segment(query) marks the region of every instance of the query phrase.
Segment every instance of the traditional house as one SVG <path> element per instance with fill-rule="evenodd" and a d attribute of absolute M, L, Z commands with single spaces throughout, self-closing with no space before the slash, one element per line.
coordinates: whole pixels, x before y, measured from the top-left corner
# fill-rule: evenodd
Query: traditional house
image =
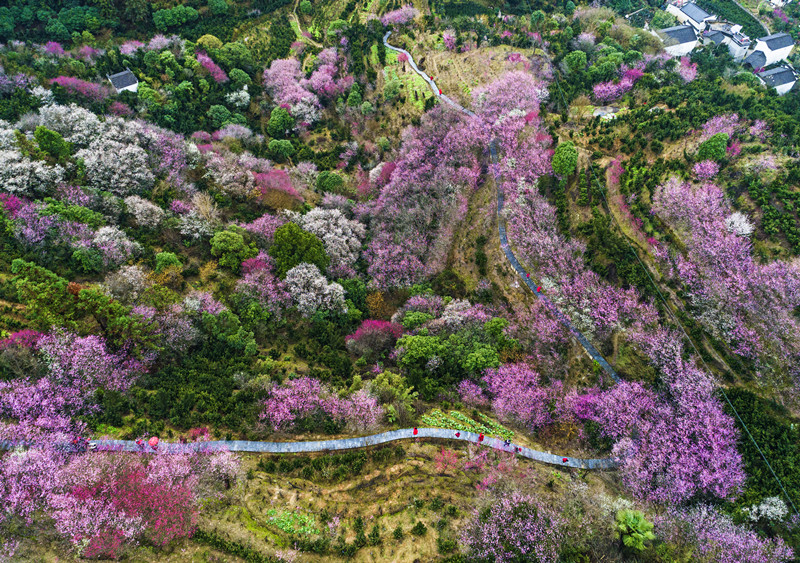
<path fill-rule="evenodd" d="M 681 24 L 688 24 L 698 31 L 704 31 L 708 22 L 716 21 L 717 16 L 707 12 L 694 3 L 687 3 L 681 7 L 671 4 L 667 6 L 666 11 L 674 15 Z"/>
<path fill-rule="evenodd" d="M 756 75 L 765 86 L 775 88 L 778 94 L 783 95 L 790 91 L 797 81 L 797 73 L 791 66 L 786 65 L 774 68 L 770 70 L 757 73 Z"/>
<path fill-rule="evenodd" d="M 726 45 L 733 59 L 737 62 L 741 62 L 745 57 L 752 43 L 749 37 L 741 32 L 743 26 L 726 22 L 713 22 L 708 24 L 707 28 L 703 33 L 703 40 L 704 44 L 708 44 L 712 42 L 718 45 L 722 44 Z"/>
<path fill-rule="evenodd" d="M 134 74 L 126 66 L 126 70 L 112 75 L 107 75 L 107 77 L 115 89 L 117 93 L 124 91 L 138 92 L 138 80 Z"/>
<path fill-rule="evenodd" d="M 661 39 L 664 44 L 664 50 L 674 57 L 679 57 L 687 55 L 698 45 L 698 38 L 695 29 L 689 25 L 680 25 L 659 30 L 654 34 Z"/>
<path fill-rule="evenodd" d="M 794 41 L 792 37 L 786 33 L 779 33 L 759 38 L 758 38 L 754 49 L 744 62 L 749 65 L 754 69 L 760 69 L 788 58 L 794 46 Z"/>

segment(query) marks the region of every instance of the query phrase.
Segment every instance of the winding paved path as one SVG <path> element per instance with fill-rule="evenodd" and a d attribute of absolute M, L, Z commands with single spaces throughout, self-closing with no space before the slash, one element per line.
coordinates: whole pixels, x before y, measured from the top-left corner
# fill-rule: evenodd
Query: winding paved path
<path fill-rule="evenodd" d="M 239 452 L 268 453 L 309 453 L 356 449 L 402 440 L 421 438 L 429 438 L 478 443 L 479 435 L 472 432 L 435 428 L 417 428 L 418 434 L 414 435 L 414 429 L 408 428 L 368 436 L 321 441 L 281 442 L 232 441 L 195 442 L 186 444 L 160 442 L 158 450 L 173 453 L 181 453 L 189 451 L 212 451 L 225 450 Z M 485 437 L 481 444 L 491 448 L 513 453 L 519 448 L 517 455 L 540 462 L 565 467 L 589 469 L 615 469 L 616 463 L 611 459 L 589 459 L 565 458 L 559 455 L 510 444 L 506 446 L 503 441 L 495 438 Z M 153 452 L 147 444 L 140 446 L 133 441 L 115 440 L 93 440 L 88 443 L 96 445 L 98 451 Z"/>

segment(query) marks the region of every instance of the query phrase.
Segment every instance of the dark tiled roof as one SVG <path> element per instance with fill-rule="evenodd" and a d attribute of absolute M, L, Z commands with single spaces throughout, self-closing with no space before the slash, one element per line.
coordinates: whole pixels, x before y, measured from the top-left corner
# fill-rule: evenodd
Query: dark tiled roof
<path fill-rule="evenodd" d="M 689 25 L 681 25 L 659 30 L 675 42 L 674 44 L 681 44 L 693 42 L 697 40 L 697 36 L 693 28 Z"/>
<path fill-rule="evenodd" d="M 127 70 L 108 76 L 108 77 L 115 89 L 119 90 L 121 89 L 138 83 L 138 80 L 134 74 L 128 69 Z"/>
<path fill-rule="evenodd" d="M 794 41 L 791 36 L 786 33 L 779 33 L 759 38 L 759 41 L 766 43 L 771 50 L 778 50 L 794 44 Z"/>
<path fill-rule="evenodd" d="M 744 64 L 748 64 L 754 69 L 759 69 L 764 67 L 766 63 L 766 58 L 765 54 L 761 51 L 755 51 L 744 60 Z"/>
<path fill-rule="evenodd" d="M 724 40 L 725 36 L 722 32 L 714 30 L 709 32 L 704 33 L 704 37 L 711 40 L 716 44 L 720 44 Z"/>
<path fill-rule="evenodd" d="M 796 81 L 795 73 L 791 69 L 784 67 L 779 67 L 757 74 L 768 86 L 776 87 L 791 83 Z"/>
<path fill-rule="evenodd" d="M 713 16 L 713 14 L 710 14 L 695 4 L 693 3 L 688 3 L 680 10 L 688 16 L 693 20 L 697 22 L 703 22 L 705 19 Z"/>

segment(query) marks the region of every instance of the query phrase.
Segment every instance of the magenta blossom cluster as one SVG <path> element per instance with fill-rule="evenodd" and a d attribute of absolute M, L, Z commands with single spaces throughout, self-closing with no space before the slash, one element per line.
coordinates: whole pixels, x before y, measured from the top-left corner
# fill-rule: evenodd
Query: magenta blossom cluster
<path fill-rule="evenodd" d="M 91 100 L 99 102 L 105 100 L 111 95 L 111 91 L 106 86 L 86 81 L 74 77 L 60 76 L 51 80 L 51 84 L 56 84 L 73 94 L 78 94 Z"/>
<path fill-rule="evenodd" d="M 593 96 L 598 102 L 605 103 L 617 100 L 633 88 L 635 81 L 629 78 L 623 78 L 616 82 L 612 81 L 598 83 L 593 88 Z"/>
<path fill-rule="evenodd" d="M 301 84 L 317 94 L 322 98 L 328 99 L 332 99 L 342 94 L 350 88 L 353 84 L 353 76 L 343 75 L 344 61 L 340 59 L 335 48 L 326 48 L 319 53 L 316 62 L 317 66 L 307 81 L 301 81 Z"/>
<path fill-rule="evenodd" d="M 228 82 L 229 78 L 225 71 L 214 62 L 208 54 L 203 51 L 196 52 L 196 57 L 201 66 L 206 70 L 216 83 L 223 83 Z"/>
<path fill-rule="evenodd" d="M 734 215 L 722 189 L 708 182 L 698 187 L 672 179 L 656 189 L 653 198 L 653 211 L 680 236 L 684 247 L 683 252 L 674 254 L 671 261 L 681 281 L 690 289 L 697 318 L 713 333 L 728 343 L 737 354 L 757 360 L 761 374 L 800 376 L 800 323 L 793 312 L 800 303 L 800 265 L 781 261 L 762 263 L 753 258 L 750 240 L 746 235 L 753 231 L 745 217 Z"/>
<path fill-rule="evenodd" d="M 692 169 L 698 180 L 705 181 L 712 179 L 719 173 L 719 166 L 714 160 L 705 160 L 695 164 Z"/>
<path fill-rule="evenodd" d="M 341 399 L 320 381 L 306 376 L 285 382 L 282 386 L 273 386 L 264 402 L 264 409 L 259 417 L 275 431 L 291 429 L 297 420 L 311 416 L 327 416 L 338 422 L 344 422 L 363 429 L 377 425 L 382 415 L 382 409 L 375 399 L 364 390 L 358 392 L 348 399 Z"/>
<path fill-rule="evenodd" d="M 705 140 L 719 133 L 724 133 L 728 134 L 729 138 L 733 138 L 735 135 L 743 130 L 744 126 L 737 113 L 729 113 L 716 116 L 708 120 L 702 127 L 701 140 Z"/>
<path fill-rule="evenodd" d="M 521 425 L 533 431 L 553 422 L 551 410 L 562 390 L 562 384 L 558 381 L 552 385 L 548 386 L 542 384 L 538 373 L 525 363 L 503 365 L 496 369 L 488 369 L 483 379 L 489 393 L 492 398 L 491 402 L 493 410 L 501 419 Z"/>
<path fill-rule="evenodd" d="M 533 497 L 517 491 L 513 491 L 493 500 L 485 511 L 476 510 L 472 518 L 461 534 L 461 541 L 469 549 L 469 554 L 477 559 L 499 563 L 510 563 L 516 561 L 535 561 L 539 563 L 556 563 L 559 559 L 561 544 L 566 538 L 565 527 L 566 521 L 550 507 L 540 502 Z"/>
<path fill-rule="evenodd" d="M 688 57 L 681 57 L 677 70 L 678 73 L 681 77 L 685 83 L 692 82 L 697 77 L 698 67 L 697 63 L 692 63 Z"/>
<path fill-rule="evenodd" d="M 419 11 L 411 5 L 404 5 L 402 8 L 388 12 L 381 17 L 381 23 L 385 26 L 393 25 L 398 26 L 403 25 L 411 21 L 419 15 Z"/>

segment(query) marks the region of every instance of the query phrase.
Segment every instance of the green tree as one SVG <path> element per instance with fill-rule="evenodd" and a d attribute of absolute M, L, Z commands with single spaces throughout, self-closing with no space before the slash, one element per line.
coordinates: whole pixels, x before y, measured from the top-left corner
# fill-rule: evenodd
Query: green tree
<path fill-rule="evenodd" d="M 710 160 L 719 161 L 725 158 L 727 145 L 729 138 L 728 133 L 721 132 L 714 135 L 702 143 L 698 146 L 697 157 L 698 160 Z"/>
<path fill-rule="evenodd" d="M 294 147 L 290 141 L 286 140 L 273 139 L 269 141 L 268 146 L 269 151 L 276 157 L 285 160 L 291 157 L 295 151 Z"/>
<path fill-rule="evenodd" d="M 336 192 L 344 186 L 344 180 L 338 173 L 327 171 L 323 171 L 317 176 L 316 185 L 317 189 L 323 192 Z"/>
<path fill-rule="evenodd" d="M 295 124 L 295 120 L 289 113 L 287 109 L 279 106 L 274 108 L 271 113 L 267 128 L 267 133 L 272 137 L 278 139 L 284 138 L 293 128 Z"/>
<path fill-rule="evenodd" d="M 177 255 L 171 252 L 160 252 L 156 254 L 155 259 L 156 263 L 155 270 L 158 273 L 164 270 L 165 268 L 173 266 L 178 268 L 182 268 L 182 264 L 180 260 Z"/>
<path fill-rule="evenodd" d="M 238 86 L 249 84 L 251 83 L 251 79 L 249 75 L 243 70 L 239 68 L 233 68 L 228 74 L 232 82 Z"/>
<path fill-rule="evenodd" d="M 213 127 L 218 128 L 222 127 L 227 122 L 231 119 L 231 112 L 225 106 L 219 105 L 211 105 L 207 111 L 207 115 Z"/>
<path fill-rule="evenodd" d="M 313 9 L 312 3 L 308 0 L 302 0 L 299 5 L 299 9 L 302 14 L 307 15 L 311 13 Z"/>
<path fill-rule="evenodd" d="M 654 526 L 651 522 L 647 521 L 641 511 L 631 510 L 626 509 L 618 512 L 616 516 L 616 529 L 620 536 L 620 541 L 623 546 L 630 551 L 639 552 L 644 551 L 647 542 L 656 538 L 652 531 Z"/>
<path fill-rule="evenodd" d="M 678 22 L 675 16 L 667 12 L 662 10 L 656 9 L 653 17 L 650 23 L 650 27 L 653 29 L 662 29 L 670 27 L 676 25 Z"/>
<path fill-rule="evenodd" d="M 566 141 L 557 145 L 552 158 L 552 166 L 555 174 L 562 177 L 566 177 L 575 172 L 578 160 L 578 153 L 574 144 L 570 141 Z"/>
<path fill-rule="evenodd" d="M 564 61 L 568 68 L 570 73 L 578 72 L 585 69 L 587 62 L 587 57 L 585 52 L 581 51 L 574 51 L 564 56 Z"/>
<path fill-rule="evenodd" d="M 244 260 L 254 257 L 259 253 L 254 244 L 246 244 L 244 237 L 240 233 L 229 230 L 216 232 L 210 242 L 212 255 L 219 258 L 219 264 L 234 271 L 238 271 L 241 264 Z"/>
<path fill-rule="evenodd" d="M 303 230 L 297 224 L 289 222 L 276 230 L 273 243 L 269 250 L 269 254 L 276 262 L 276 273 L 283 279 L 288 271 L 301 263 L 308 263 L 317 265 L 320 271 L 326 271 L 330 261 L 319 238 L 313 234 Z"/>
<path fill-rule="evenodd" d="M 358 85 L 353 85 L 349 94 L 346 102 L 349 107 L 356 107 L 361 105 L 362 101 L 362 96 Z"/>
<path fill-rule="evenodd" d="M 229 8 L 227 2 L 224 0 L 208 0 L 208 4 L 209 10 L 212 15 L 222 15 L 227 13 Z"/>
<path fill-rule="evenodd" d="M 575 3 L 570 0 L 566 3 L 564 10 L 565 15 L 570 16 L 572 16 L 575 11 L 576 7 Z"/>
<path fill-rule="evenodd" d="M 72 148 L 71 143 L 65 141 L 63 137 L 58 133 L 43 126 L 37 126 L 34 133 L 34 137 L 38 144 L 39 149 L 58 161 L 62 161 L 68 157 L 71 153 Z"/>

